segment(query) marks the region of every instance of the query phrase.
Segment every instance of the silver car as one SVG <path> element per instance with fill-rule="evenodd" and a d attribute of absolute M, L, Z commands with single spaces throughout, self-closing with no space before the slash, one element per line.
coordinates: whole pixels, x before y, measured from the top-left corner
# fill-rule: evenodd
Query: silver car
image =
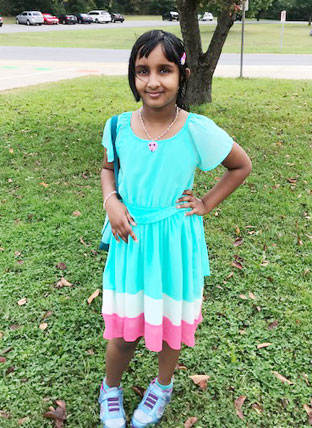
<path fill-rule="evenodd" d="M 106 11 L 104 10 L 93 10 L 89 12 L 88 11 L 88 15 L 92 17 L 94 23 L 108 23 L 112 21 L 111 15 Z"/>
<path fill-rule="evenodd" d="M 37 11 L 25 11 L 20 14 L 16 16 L 16 24 L 36 25 L 41 25 L 44 23 L 44 19 L 41 12 Z"/>

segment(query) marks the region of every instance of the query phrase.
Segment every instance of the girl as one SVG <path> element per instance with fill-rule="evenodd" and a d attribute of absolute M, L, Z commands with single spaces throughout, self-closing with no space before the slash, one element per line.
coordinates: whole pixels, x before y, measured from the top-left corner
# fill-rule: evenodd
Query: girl
<path fill-rule="evenodd" d="M 143 336 L 147 348 L 158 353 L 159 374 L 150 384 L 132 417 L 130 425 L 134 428 L 152 427 L 159 422 L 171 397 L 173 386 L 172 378 L 178 359 L 182 343 L 192 347 L 196 328 L 201 319 L 201 308 L 204 278 L 210 274 L 202 217 L 207 214 L 228 196 L 240 185 L 251 170 L 251 163 L 245 151 L 209 118 L 184 111 L 183 104 L 187 80 L 190 74 L 182 41 L 172 34 L 162 31 L 154 30 L 141 35 L 133 46 L 129 62 L 129 82 L 136 101 L 142 100 L 142 107 L 136 111 L 123 113 L 118 117 L 116 147 L 120 165 L 118 181 L 121 200 L 117 198 L 113 168 L 114 157 L 110 129 L 110 120 L 106 123 L 103 139 L 105 154 L 101 177 L 104 206 L 109 217 L 113 234 L 103 276 L 103 316 L 105 323 L 104 337 L 109 340 L 106 353 L 106 376 L 102 382 L 99 400 L 101 407 L 100 418 L 105 428 L 126 428 L 126 419 L 123 407 L 123 393 L 120 382 L 139 341 Z M 221 163 L 227 170 L 221 180 L 201 199 L 193 195 L 192 188 L 196 166 L 205 171 L 213 169 Z"/>

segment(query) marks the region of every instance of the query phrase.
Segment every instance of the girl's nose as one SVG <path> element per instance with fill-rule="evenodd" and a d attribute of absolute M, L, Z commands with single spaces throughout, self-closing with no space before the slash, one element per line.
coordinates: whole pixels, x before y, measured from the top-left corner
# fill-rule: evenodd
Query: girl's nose
<path fill-rule="evenodd" d="M 159 80 L 156 73 L 150 73 L 148 77 L 148 84 L 147 82 L 148 87 L 153 88 L 157 88 L 160 84 Z"/>

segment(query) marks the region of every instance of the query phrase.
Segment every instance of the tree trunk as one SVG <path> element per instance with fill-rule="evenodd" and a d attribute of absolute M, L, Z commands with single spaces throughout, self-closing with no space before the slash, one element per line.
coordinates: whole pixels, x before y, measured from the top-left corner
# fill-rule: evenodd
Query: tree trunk
<path fill-rule="evenodd" d="M 186 50 L 187 60 L 191 71 L 191 75 L 189 80 L 186 101 L 186 105 L 195 104 L 201 104 L 205 102 L 211 102 L 211 97 L 212 79 L 226 39 L 230 29 L 234 22 L 232 4 L 227 5 L 220 13 L 216 27 L 207 51 L 203 54 L 197 12 L 198 0 L 177 0 L 177 4 L 180 15 L 180 21 L 181 29 Z"/>
<path fill-rule="evenodd" d="M 312 18 L 312 13 L 310 13 L 309 16 L 309 21 L 308 25 L 311 26 Z"/>

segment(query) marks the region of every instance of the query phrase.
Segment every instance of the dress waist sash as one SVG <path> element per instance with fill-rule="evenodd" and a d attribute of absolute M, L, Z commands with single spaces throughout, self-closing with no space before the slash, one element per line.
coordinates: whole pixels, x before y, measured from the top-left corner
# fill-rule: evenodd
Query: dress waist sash
<path fill-rule="evenodd" d="M 181 212 L 191 211 L 191 208 L 176 208 L 176 205 L 166 207 L 154 208 L 148 208 L 136 206 L 129 204 L 123 200 L 122 202 L 125 204 L 129 212 L 134 219 L 137 224 L 147 224 L 160 221 L 166 218 Z"/>

